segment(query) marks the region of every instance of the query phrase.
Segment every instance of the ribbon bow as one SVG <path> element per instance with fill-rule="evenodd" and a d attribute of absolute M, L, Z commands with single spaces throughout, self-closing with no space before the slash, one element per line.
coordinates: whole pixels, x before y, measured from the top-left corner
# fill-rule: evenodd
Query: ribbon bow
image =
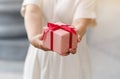
<path fill-rule="evenodd" d="M 73 27 L 68 27 L 72 25 L 59 25 L 51 23 L 49 23 L 47 24 L 48 28 L 48 29 L 45 30 L 43 35 L 42 40 L 45 39 L 46 36 L 49 31 L 49 30 L 54 31 L 60 29 L 62 29 L 71 33 L 77 34 L 76 33 L 76 32 Z"/>

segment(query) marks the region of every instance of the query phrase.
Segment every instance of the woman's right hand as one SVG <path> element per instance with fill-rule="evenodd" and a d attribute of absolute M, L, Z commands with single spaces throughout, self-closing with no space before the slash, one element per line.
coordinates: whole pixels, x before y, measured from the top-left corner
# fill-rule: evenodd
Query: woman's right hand
<path fill-rule="evenodd" d="M 41 49 L 45 51 L 47 51 L 51 50 L 43 46 L 43 40 L 41 40 L 43 34 L 39 34 L 33 37 L 29 40 L 31 44 L 35 47 L 39 49 Z"/>

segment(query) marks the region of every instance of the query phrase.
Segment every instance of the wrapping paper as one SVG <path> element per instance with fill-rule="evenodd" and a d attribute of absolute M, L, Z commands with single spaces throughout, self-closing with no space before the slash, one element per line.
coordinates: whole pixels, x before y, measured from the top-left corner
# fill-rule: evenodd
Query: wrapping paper
<path fill-rule="evenodd" d="M 42 36 L 43 41 L 43 45 L 49 49 L 51 49 L 53 51 L 58 53 L 59 54 L 66 54 L 64 53 L 68 52 L 69 48 L 77 48 L 77 34 L 73 27 L 72 26 L 61 23 L 57 23 L 53 24 L 54 23 L 48 23 L 46 27 L 45 27 L 43 31 L 44 31 L 43 38 Z"/>

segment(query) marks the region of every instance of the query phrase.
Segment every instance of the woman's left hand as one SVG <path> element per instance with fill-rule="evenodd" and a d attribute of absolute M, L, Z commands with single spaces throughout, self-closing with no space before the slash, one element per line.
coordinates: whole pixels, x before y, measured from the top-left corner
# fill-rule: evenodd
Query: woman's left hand
<path fill-rule="evenodd" d="M 77 46 L 76 48 L 70 48 L 68 53 L 75 54 L 76 54 L 77 50 Z M 78 30 L 79 29 L 75 29 L 78 35 L 77 41 L 79 44 L 81 40 L 83 35 L 81 37 Z"/>
<path fill-rule="evenodd" d="M 75 20 L 74 20 L 72 24 L 75 28 L 76 31 L 78 35 L 78 44 L 82 39 L 82 38 L 86 32 L 86 28 L 87 29 L 89 25 L 92 21 L 90 18 L 80 18 Z M 75 54 L 77 51 L 77 47 L 75 48 L 70 48 L 66 54 L 67 55 L 63 55 L 65 56 L 69 55 L 71 52 L 71 54 Z"/>

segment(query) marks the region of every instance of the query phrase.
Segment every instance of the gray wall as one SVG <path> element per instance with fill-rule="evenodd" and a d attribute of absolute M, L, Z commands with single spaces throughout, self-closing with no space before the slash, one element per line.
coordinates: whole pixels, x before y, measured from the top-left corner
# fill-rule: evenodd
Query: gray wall
<path fill-rule="evenodd" d="M 28 43 L 26 36 L 26 34 L 24 26 L 23 19 L 20 14 L 20 10 L 22 2 L 22 0 L 0 0 L 0 60 L 5 60 L 24 61 L 25 58 L 27 53 Z"/>
<path fill-rule="evenodd" d="M 93 78 L 94 79 L 120 79 L 120 7 L 120 0 L 98 0 L 98 24 L 96 28 L 89 29 L 88 32 L 88 36 L 87 34 L 88 39 L 88 41 L 87 39 L 90 49 L 91 53 L 90 51 L 92 62 Z"/>

